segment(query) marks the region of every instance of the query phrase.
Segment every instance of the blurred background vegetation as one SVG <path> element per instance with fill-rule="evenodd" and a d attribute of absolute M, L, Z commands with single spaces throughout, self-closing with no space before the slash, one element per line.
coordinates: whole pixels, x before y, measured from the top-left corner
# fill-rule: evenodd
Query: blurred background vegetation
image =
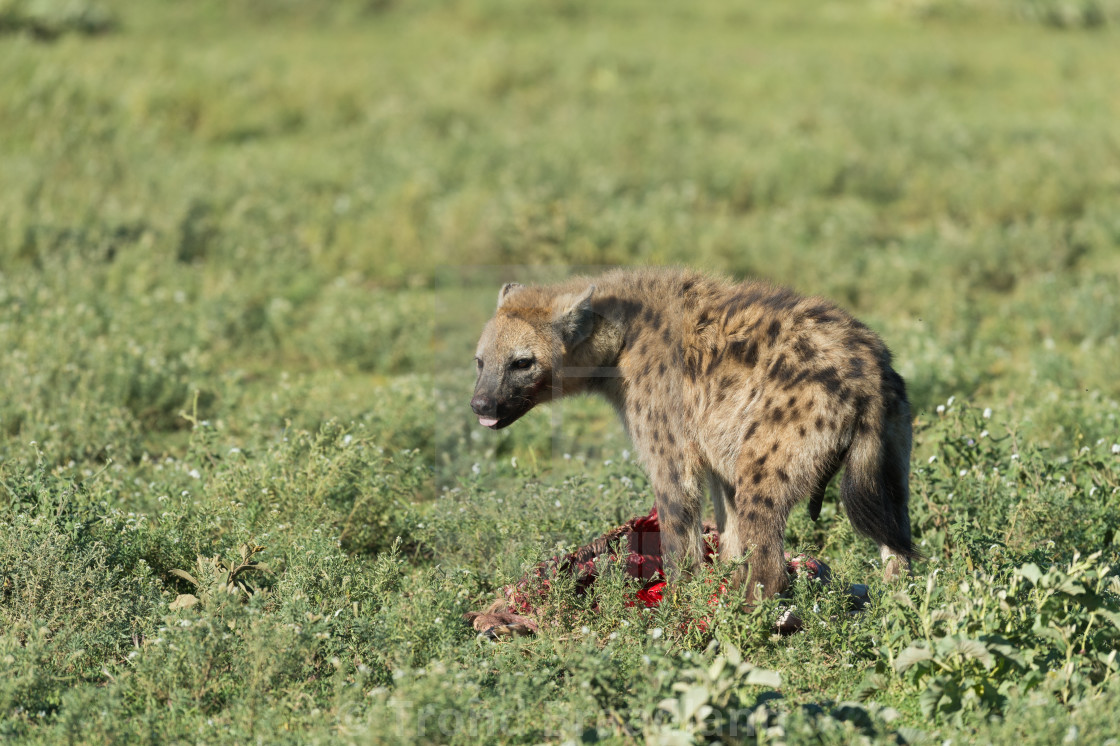
<path fill-rule="evenodd" d="M 470 650 L 456 617 L 541 555 L 591 538 L 651 503 L 619 427 L 601 403 L 566 404 L 559 434 L 544 411 L 499 434 L 480 431 L 465 406 L 473 380 L 472 348 L 500 283 L 614 265 L 683 264 L 739 277 L 758 276 L 837 300 L 885 336 L 910 387 L 918 420 L 915 523 L 929 550 L 965 578 L 985 540 L 1067 562 L 1075 551 L 1115 550 L 1120 334 L 1120 2 L 1113 0 L 794 0 L 778 3 L 437 0 L 0 0 L 0 505 L 4 505 L 0 606 L 0 733 L 52 741 L 96 720 L 99 737 L 276 738 L 291 725 L 306 740 L 375 732 L 387 706 L 339 692 L 393 686 L 395 672 L 437 664 L 450 671 L 501 670 L 463 685 L 491 703 L 525 694 L 510 676 L 540 670 L 548 682 L 599 681 L 584 649 L 537 650 L 529 665 Z M 190 589 L 167 573 L 257 537 L 280 559 L 270 599 L 170 618 L 166 603 Z M 874 549 L 854 542 L 832 499 L 821 526 L 795 516 L 790 544 L 815 549 L 859 577 Z M 199 631 L 176 664 L 147 642 L 189 621 L 256 631 L 220 645 Z M 799 702 L 852 696 L 853 678 L 824 666 L 803 670 L 788 695 Z M 582 700 L 560 685 L 549 697 L 598 712 L 666 696 L 669 678 L 646 690 L 626 678 L 633 701 Z M 843 638 L 755 649 L 775 666 Z M 981 468 L 1002 474 L 1030 448 L 1029 469 L 1015 485 L 965 478 Z M 915 726 L 924 724 L 915 690 L 896 682 L 895 704 Z M 853 665 L 874 668 L 877 617 L 866 630 Z M 1009 439 L 982 455 L 959 448 L 989 431 Z M 1051 733 L 1027 716 L 1020 731 L 990 731 L 991 739 Z M 438 700 L 437 688 L 409 678 L 412 698 Z M 291 715 L 259 720 L 254 696 Z"/>

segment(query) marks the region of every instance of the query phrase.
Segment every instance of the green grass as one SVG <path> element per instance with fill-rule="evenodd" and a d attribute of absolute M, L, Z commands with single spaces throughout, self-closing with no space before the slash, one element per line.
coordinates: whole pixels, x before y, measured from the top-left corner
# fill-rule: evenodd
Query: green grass
<path fill-rule="evenodd" d="M 1120 9 L 1110 0 L 724 3 L 439 1 L 0 2 L 0 707 L 0 736 L 22 742 L 605 742 L 1032 743 L 1119 738 L 1120 426 L 1120 108 L 1113 71 L 1120 68 Z M 651 505 L 649 487 L 607 405 L 584 399 L 530 415 L 507 432 L 485 432 L 469 416 L 473 342 L 502 281 L 561 277 L 576 268 L 674 262 L 739 276 L 761 276 L 840 301 L 890 343 L 914 399 L 913 528 L 928 558 L 904 587 L 881 586 L 871 544 L 854 536 L 831 491 L 818 524 L 796 510 L 787 543 L 830 562 L 838 585 L 793 588 L 807 630 L 788 639 L 770 636 L 773 603 L 749 613 L 706 607 L 711 587 L 698 579 L 656 612 L 628 607 L 626 579 L 608 572 L 589 599 L 556 587 L 542 635 L 503 646 L 479 643 L 461 618 L 537 561 L 586 542 Z M 233 562 L 251 541 L 270 570 L 241 575 L 254 593 L 222 591 L 207 558 Z M 841 587 L 869 582 L 876 603 L 851 617 Z M 202 600 L 186 610 L 169 606 L 188 592 Z M 710 612 L 707 631 L 689 623 Z"/>

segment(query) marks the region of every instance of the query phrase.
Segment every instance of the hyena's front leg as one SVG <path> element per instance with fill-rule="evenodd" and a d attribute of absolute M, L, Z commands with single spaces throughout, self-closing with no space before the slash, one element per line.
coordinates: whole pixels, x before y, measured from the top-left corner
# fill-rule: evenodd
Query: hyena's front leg
<path fill-rule="evenodd" d="M 698 472 L 683 472 L 679 461 L 672 461 L 652 471 L 651 477 L 661 529 L 661 554 L 666 574 L 672 582 L 678 581 L 703 563 L 702 513 L 703 483 Z"/>

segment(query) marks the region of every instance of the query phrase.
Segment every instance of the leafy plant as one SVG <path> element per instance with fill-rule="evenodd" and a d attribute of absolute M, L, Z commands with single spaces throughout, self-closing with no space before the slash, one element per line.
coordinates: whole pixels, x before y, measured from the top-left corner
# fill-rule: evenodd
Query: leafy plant
<path fill-rule="evenodd" d="M 205 606 L 217 593 L 246 597 L 261 590 L 242 577 L 249 571 L 269 573 L 270 568 L 253 557 L 265 548 L 250 542 L 239 546 L 240 561 L 226 562 L 218 556 L 208 557 L 198 556 L 195 567 L 196 575 L 180 569 L 171 569 L 170 573 L 191 583 L 199 593 L 197 597 L 193 594 L 181 594 L 169 605 L 172 610 L 188 609 L 200 602 Z"/>

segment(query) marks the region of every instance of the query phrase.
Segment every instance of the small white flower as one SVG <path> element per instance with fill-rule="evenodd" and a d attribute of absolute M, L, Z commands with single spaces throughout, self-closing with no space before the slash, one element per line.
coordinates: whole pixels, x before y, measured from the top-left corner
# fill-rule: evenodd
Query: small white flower
<path fill-rule="evenodd" d="M 985 438 L 989 436 L 989 431 L 985 430 L 984 430 L 980 433 L 979 437 L 982 439 Z"/>
<path fill-rule="evenodd" d="M 353 438 L 351 434 L 347 434 L 342 438 L 343 445 L 349 445 L 353 440 Z"/>
<path fill-rule="evenodd" d="M 572 458 L 570 453 L 565 453 L 564 452 L 563 457 L 565 460 L 571 460 L 571 458 Z"/>
<path fill-rule="evenodd" d="M 1116 454 L 1120 454 L 1120 443 L 1114 443 L 1111 447 L 1111 453 Z"/>
<path fill-rule="evenodd" d="M 623 461 L 629 461 L 630 457 L 630 453 L 629 450 L 624 449 L 622 452 L 621 457 Z"/>
<path fill-rule="evenodd" d="M 984 419 L 990 419 L 992 412 L 991 408 L 985 408 L 983 411 L 982 415 Z"/>
<path fill-rule="evenodd" d="M 950 396 L 948 400 L 947 401 L 947 406 L 951 407 L 953 404 L 955 400 L 955 394 L 954 396 Z"/>
<path fill-rule="evenodd" d="M 183 619 L 179 621 L 179 626 L 184 627 L 190 627 L 192 623 L 189 619 Z"/>
<path fill-rule="evenodd" d="M 933 455 L 929 457 L 928 462 L 928 463 L 932 464 L 937 458 L 937 455 Z"/>
<path fill-rule="evenodd" d="M 555 500 L 554 502 L 554 506 L 558 508 L 561 507 L 561 501 L 559 500 Z"/>
<path fill-rule="evenodd" d="M 959 476 L 962 477 L 966 476 L 968 472 L 964 469 L 963 469 L 959 471 Z"/>
<path fill-rule="evenodd" d="M 643 655 L 641 659 L 642 659 L 643 664 L 648 665 L 652 664 L 651 663 L 651 658 L 647 655 Z"/>
<path fill-rule="evenodd" d="M 511 467 L 516 470 L 517 468 L 517 458 L 512 456 L 511 461 Z"/>
<path fill-rule="evenodd" d="M 188 473 L 188 475 L 195 479 L 199 479 L 201 476 L 200 472 L 196 469 L 191 469 Z"/>
<path fill-rule="evenodd" d="M 584 635 L 588 634 L 590 630 L 587 626 L 582 626 L 581 629 L 581 634 L 585 634 Z"/>
<path fill-rule="evenodd" d="M 651 630 L 649 634 L 654 640 L 661 638 L 663 635 L 663 628 L 658 627 Z"/>
<path fill-rule="evenodd" d="M 617 632 L 612 632 L 608 635 L 608 639 L 613 640 L 617 638 Z"/>
<path fill-rule="evenodd" d="M 936 409 L 936 410 L 939 415 L 944 413 L 945 411 L 945 406 L 943 405 L 938 405 Z"/>
<path fill-rule="evenodd" d="M 613 460 L 609 459 L 608 459 L 604 461 L 603 465 L 606 466 L 610 466 L 613 462 Z"/>
<path fill-rule="evenodd" d="M 477 475 L 481 473 L 481 468 L 479 463 L 476 463 L 472 465 L 471 469 L 473 473 Z"/>

